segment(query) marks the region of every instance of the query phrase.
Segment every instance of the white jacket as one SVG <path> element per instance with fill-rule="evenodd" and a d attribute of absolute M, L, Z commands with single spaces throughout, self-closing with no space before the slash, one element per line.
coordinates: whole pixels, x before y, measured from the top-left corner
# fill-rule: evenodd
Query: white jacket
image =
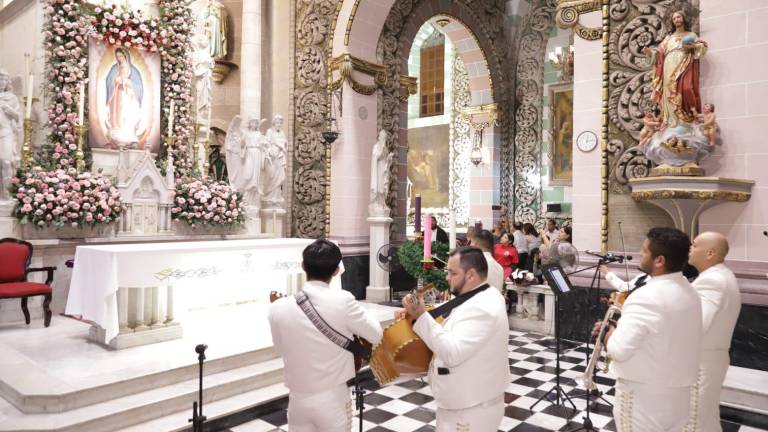
<path fill-rule="evenodd" d="M 695 290 L 681 272 L 653 277 L 646 285 L 629 296 L 624 304 L 621 318 L 606 347 L 608 354 L 613 360 L 611 367 L 613 371 L 619 378 L 660 387 L 685 387 L 693 385 L 697 381 L 701 350 L 701 302 Z"/>
<path fill-rule="evenodd" d="M 434 354 L 429 370 L 429 381 L 438 407 L 445 409 L 462 409 L 472 407 L 502 396 L 510 381 L 508 358 L 508 344 L 509 326 L 504 300 L 497 289 L 488 288 L 474 296 L 453 310 L 443 325 L 438 324 L 427 312 L 421 315 L 414 325 L 414 330 L 424 341 Z M 439 375 L 438 368 L 447 368 L 450 372 L 446 375 Z"/>
<path fill-rule="evenodd" d="M 496 288 L 502 293 L 505 287 L 504 268 L 496 261 L 492 253 L 488 252 L 483 252 L 487 262 L 488 266 L 487 283 L 489 283 L 492 287 Z"/>
<path fill-rule="evenodd" d="M 645 279 L 645 283 L 649 282 L 651 278 L 650 276 L 643 273 L 637 275 L 627 282 L 623 280 L 613 272 L 609 272 L 604 275 L 606 280 L 616 291 L 625 292 L 635 288 L 638 280 L 639 279 L 644 276 L 648 276 Z"/>
<path fill-rule="evenodd" d="M 285 382 L 290 391 L 307 395 L 322 392 L 344 383 L 355 376 L 353 355 L 333 343 L 316 328 L 297 304 L 293 295 L 275 301 L 270 308 L 268 316 L 275 348 L 283 358 Z M 378 320 L 358 303 L 350 292 L 331 288 L 327 284 L 317 281 L 308 281 L 303 290 L 307 295 L 318 313 L 332 328 L 351 339 L 353 335 L 358 335 L 375 345 L 382 339 L 383 331 Z"/>
<path fill-rule="evenodd" d="M 702 309 L 703 339 L 703 350 L 729 350 L 734 329 L 741 307 L 741 297 L 736 277 L 724 264 L 718 264 L 707 269 L 699 275 L 692 285 L 701 298 Z"/>

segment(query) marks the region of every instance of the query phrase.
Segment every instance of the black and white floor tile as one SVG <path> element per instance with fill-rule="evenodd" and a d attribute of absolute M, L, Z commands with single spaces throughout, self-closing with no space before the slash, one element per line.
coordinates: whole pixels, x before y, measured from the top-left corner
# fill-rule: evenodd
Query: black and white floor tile
<path fill-rule="evenodd" d="M 512 381 L 507 388 L 505 396 L 507 407 L 499 431 L 521 432 L 576 431 L 583 423 L 586 406 L 582 388 L 578 388 L 575 379 L 583 374 L 586 364 L 584 345 L 562 350 L 560 361 L 560 384 L 578 410 L 575 414 L 569 403 L 567 408 L 560 407 L 545 399 L 536 405 L 537 400 L 546 394 L 555 384 L 555 350 L 538 343 L 545 339 L 542 335 L 510 331 L 509 346 L 509 359 Z M 419 379 L 403 383 L 381 387 L 372 381 L 364 385 L 371 392 L 366 395 L 363 419 L 363 430 L 373 432 L 418 432 L 435 430 L 435 404 L 429 386 Z M 600 375 L 596 381 L 598 388 L 603 394 L 600 399 L 592 398 L 590 419 L 594 427 L 601 431 L 616 431 L 612 417 L 613 388 L 614 380 Z M 286 411 L 282 409 L 268 414 L 256 420 L 232 428 L 232 432 L 261 432 L 288 431 Z M 758 432 L 762 430 L 723 421 L 723 432 Z M 353 422 L 357 431 L 357 416 Z"/>

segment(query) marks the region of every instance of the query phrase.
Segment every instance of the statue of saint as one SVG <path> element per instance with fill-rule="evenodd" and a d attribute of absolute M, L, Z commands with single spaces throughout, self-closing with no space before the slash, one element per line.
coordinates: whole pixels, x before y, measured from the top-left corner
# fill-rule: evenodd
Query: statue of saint
<path fill-rule="evenodd" d="M 19 134 L 21 127 L 21 106 L 17 97 L 13 92 L 13 88 L 10 75 L 4 71 L 0 70 L 0 200 L 6 200 L 10 198 L 9 194 L 10 180 L 14 175 L 20 161 Z"/>
<path fill-rule="evenodd" d="M 700 77 L 700 60 L 707 52 L 708 44 L 691 31 L 690 21 L 681 9 L 672 13 L 671 20 L 672 32 L 655 48 L 644 47 L 643 51 L 649 58 L 652 68 L 652 93 L 641 136 L 640 149 L 644 152 L 645 157 L 660 166 L 652 171 L 653 175 L 675 175 L 679 167 L 685 167 L 684 175 L 701 175 L 704 171 L 697 165 L 710 156 L 714 148 L 709 131 L 705 129 L 711 125 L 703 126 L 698 114 L 702 112 L 702 104 L 699 85 Z M 654 109 L 659 112 L 658 117 L 651 113 Z"/>
<path fill-rule="evenodd" d="M 386 198 L 388 193 L 391 177 L 390 172 L 390 168 L 394 155 L 386 150 L 386 146 L 387 134 L 385 130 L 379 132 L 378 139 L 373 147 L 371 161 L 370 200 L 370 204 L 369 211 L 373 214 L 387 214 Z"/>
<path fill-rule="evenodd" d="M 682 11 L 675 11 L 672 16 L 673 32 L 665 37 L 659 46 L 655 48 L 644 47 L 643 52 L 648 55 L 653 66 L 652 101 L 660 107 L 663 127 L 676 127 L 680 122 L 691 123 L 696 119 L 696 113 L 701 111 L 701 99 L 699 86 L 700 68 L 700 59 L 706 54 L 708 44 L 691 31 L 690 22 Z"/>
<path fill-rule="evenodd" d="M 267 145 L 263 176 L 263 185 L 264 201 L 271 206 L 282 206 L 284 202 L 282 190 L 282 186 L 286 178 L 286 169 L 287 139 L 282 127 L 284 120 L 283 116 L 278 114 L 274 116 L 271 128 L 267 131 L 266 138 Z"/>
<path fill-rule="evenodd" d="M 212 107 L 212 71 L 215 63 L 210 54 L 209 43 L 208 37 L 204 35 L 198 35 L 195 39 L 195 50 L 193 56 L 193 72 L 195 79 L 196 103 L 196 121 L 207 126 L 205 123 L 208 118 L 208 112 Z"/>
<path fill-rule="evenodd" d="M 226 163 L 230 183 L 234 189 L 242 194 L 248 206 L 260 208 L 262 190 L 260 182 L 265 156 L 265 137 L 261 131 L 267 119 L 260 121 L 256 118 L 250 118 L 246 129 L 241 128 L 241 119 L 239 115 L 234 117 L 227 131 L 226 146 Z"/>
<path fill-rule="evenodd" d="M 229 15 L 224 6 L 217 0 L 210 0 L 206 9 L 204 18 L 209 35 L 210 56 L 215 60 L 224 60 L 228 53 L 228 42 L 227 37 L 229 25 Z"/>

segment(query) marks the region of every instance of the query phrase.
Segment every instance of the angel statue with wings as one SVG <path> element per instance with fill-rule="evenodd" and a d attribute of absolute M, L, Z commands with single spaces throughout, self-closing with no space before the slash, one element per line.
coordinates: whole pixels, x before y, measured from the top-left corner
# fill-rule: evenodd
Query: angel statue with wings
<path fill-rule="evenodd" d="M 266 137 L 262 132 L 267 120 L 262 118 L 261 122 L 255 117 L 249 118 L 246 129 L 241 126 L 242 118 L 238 115 L 233 118 L 228 128 L 226 139 L 226 164 L 230 183 L 234 189 L 242 194 L 247 205 L 256 208 L 260 207 L 260 199 L 262 192 L 260 182 L 262 169 L 264 165 Z"/>

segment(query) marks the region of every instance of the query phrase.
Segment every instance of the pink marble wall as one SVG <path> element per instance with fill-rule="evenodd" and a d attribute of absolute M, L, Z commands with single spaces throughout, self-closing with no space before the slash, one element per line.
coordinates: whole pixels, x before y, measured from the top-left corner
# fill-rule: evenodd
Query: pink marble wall
<path fill-rule="evenodd" d="M 768 2 L 757 0 L 729 1 L 701 0 L 701 38 L 709 42 L 709 51 L 702 63 L 702 100 L 715 103 L 718 122 L 721 127 L 724 145 L 704 164 L 708 175 L 755 180 L 751 201 L 744 204 L 732 203 L 722 204 L 704 213 L 700 219 L 700 229 L 717 231 L 728 235 L 732 248 L 728 258 L 735 260 L 768 261 L 768 239 L 761 234 L 768 226 L 768 148 L 766 144 L 766 125 L 768 121 L 768 30 Z"/>
<path fill-rule="evenodd" d="M 600 250 L 601 197 L 600 193 L 601 182 L 600 147 L 599 143 L 597 148 L 587 153 L 582 152 L 574 146 L 573 153 L 573 187 L 572 204 L 574 244 L 581 250 Z M 600 138 L 601 89 L 602 83 L 602 41 L 587 41 L 575 36 L 574 101 L 573 113 L 574 121 L 574 139 L 583 131 L 592 131 Z M 580 23 L 590 27 L 601 26 L 601 12 L 594 12 L 581 17 Z"/>

